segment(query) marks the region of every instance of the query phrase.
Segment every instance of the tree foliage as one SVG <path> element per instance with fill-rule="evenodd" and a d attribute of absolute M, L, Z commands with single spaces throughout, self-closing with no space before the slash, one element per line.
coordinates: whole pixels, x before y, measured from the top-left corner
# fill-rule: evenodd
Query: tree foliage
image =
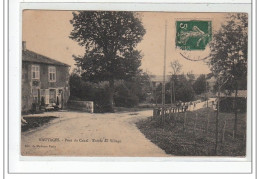
<path fill-rule="evenodd" d="M 70 38 L 78 42 L 78 44 L 85 47 L 85 55 L 75 57 L 76 65 L 80 67 L 83 71 L 82 76 L 84 80 L 88 80 L 93 82 L 108 81 L 109 83 L 109 88 L 108 92 L 110 95 L 109 99 L 111 106 L 111 110 L 113 110 L 114 80 L 126 80 L 131 78 L 139 72 L 139 68 L 141 64 L 141 52 L 135 49 L 137 45 L 142 39 L 145 33 L 145 30 L 137 14 L 132 12 L 94 11 L 80 11 L 76 12 L 73 12 L 73 19 L 69 22 L 73 25 L 73 29 L 70 35 Z"/>
<path fill-rule="evenodd" d="M 171 62 L 171 67 L 173 71 L 173 75 L 177 75 L 178 74 L 181 72 L 182 65 L 180 64 L 178 60 L 175 60 Z"/>
<path fill-rule="evenodd" d="M 218 97 L 220 96 L 220 92 L 221 88 L 228 90 L 231 92 L 235 91 L 235 97 L 233 103 L 233 107 L 235 116 L 234 125 L 233 135 L 235 138 L 237 131 L 237 124 L 238 102 L 237 98 L 239 86 L 239 83 L 243 85 L 242 88 L 246 89 L 246 83 L 240 83 L 240 81 L 246 82 L 247 77 L 247 73 L 248 35 L 248 15 L 245 13 L 236 13 L 230 14 L 227 17 L 226 23 L 223 24 L 218 32 L 216 32 L 210 45 L 211 51 L 211 59 L 209 63 L 211 67 L 211 70 L 217 79 Z M 216 140 L 216 150 L 217 148 L 217 138 Z M 218 111 L 216 119 L 218 120 Z M 218 125 L 218 121 L 216 123 L 216 128 Z M 216 134 L 217 137 L 217 131 Z"/>
<path fill-rule="evenodd" d="M 173 60 L 171 63 L 171 67 L 173 71 L 172 74 L 170 86 L 170 91 L 171 95 L 170 97 L 171 103 L 175 103 L 176 101 L 176 89 L 175 84 L 177 79 L 177 75 L 181 72 L 182 66 L 179 62 L 178 60 Z"/>
<path fill-rule="evenodd" d="M 195 78 L 195 76 L 192 71 L 191 71 L 187 73 L 187 77 L 189 82 L 192 83 L 194 82 Z"/>
<path fill-rule="evenodd" d="M 193 85 L 193 88 L 196 94 L 201 94 L 205 92 L 206 92 L 206 76 L 204 75 L 200 75 L 196 80 Z"/>
<path fill-rule="evenodd" d="M 70 86 L 70 100 L 77 100 L 81 101 L 82 100 L 89 101 L 93 101 L 94 103 L 94 112 L 106 112 L 110 111 L 110 107 L 108 105 L 108 94 L 107 92 L 108 88 L 108 84 L 107 82 L 95 83 L 89 82 L 82 80 L 82 77 L 74 71 L 71 75 L 69 80 Z"/>
<path fill-rule="evenodd" d="M 138 74 L 129 80 L 121 80 L 116 82 L 115 85 L 115 105 L 118 106 L 127 107 L 131 107 L 136 106 L 139 102 L 143 102 L 147 99 L 148 95 L 149 92 L 150 94 L 152 90 L 150 84 L 150 78 L 148 74 L 144 72 L 140 71 Z"/>
<path fill-rule="evenodd" d="M 212 43 L 210 44 L 211 54 L 211 58 L 209 62 L 211 69 L 215 76 L 219 78 L 223 78 L 222 81 L 227 81 L 228 86 L 225 86 L 230 90 L 235 90 L 236 86 L 238 86 L 238 81 L 240 81 L 247 78 L 247 60 L 248 38 L 248 17 L 246 13 L 238 13 L 234 14 L 229 14 L 226 22 L 221 27 L 219 31 L 214 34 Z"/>
<path fill-rule="evenodd" d="M 183 74 L 182 75 L 178 75 L 177 77 L 172 75 L 172 79 L 171 80 L 172 82 L 174 77 L 175 79 L 175 86 L 174 88 L 176 96 L 176 101 L 181 101 L 186 102 L 194 100 L 195 94 L 191 81 Z M 165 87 L 166 91 L 165 95 L 166 103 L 166 104 L 170 104 L 171 102 L 171 82 L 167 82 Z M 157 103 L 161 103 L 162 95 L 161 93 L 162 89 L 162 84 L 159 84 L 156 89 L 156 95 Z"/>
<path fill-rule="evenodd" d="M 86 81 L 82 79 L 78 70 L 76 68 L 70 76 L 70 100 L 79 100 L 94 101 L 94 112 L 110 112 L 108 97 L 108 93 L 107 92 L 109 87 L 108 82 L 104 82 L 96 83 Z M 145 101 L 147 96 L 149 92 L 151 93 L 150 79 L 148 74 L 140 71 L 136 76 L 127 81 L 125 80 L 115 80 L 115 92 L 114 96 L 115 106 L 120 107 L 132 107 L 136 106 L 140 102 Z"/>
<path fill-rule="evenodd" d="M 186 102 L 194 100 L 194 98 L 195 94 L 193 89 L 192 84 L 186 77 L 184 74 L 182 75 L 178 75 L 178 78 L 176 84 L 175 82 L 176 89 L 175 87 L 176 91 L 176 101 L 181 101 Z"/>
<path fill-rule="evenodd" d="M 135 50 L 136 45 L 141 41 L 143 36 L 145 33 L 142 23 L 136 14 L 131 12 L 94 11 L 81 11 L 73 13 L 73 18 L 71 22 L 73 29 L 69 37 L 76 41 L 81 45 L 85 47 L 86 51 L 85 55 L 82 57 L 75 57 L 76 63 L 84 70 L 83 77 L 94 82 L 118 79 L 123 79 L 131 77 L 138 72 L 138 67 L 141 65 L 140 60 L 141 56 L 140 51 Z"/>

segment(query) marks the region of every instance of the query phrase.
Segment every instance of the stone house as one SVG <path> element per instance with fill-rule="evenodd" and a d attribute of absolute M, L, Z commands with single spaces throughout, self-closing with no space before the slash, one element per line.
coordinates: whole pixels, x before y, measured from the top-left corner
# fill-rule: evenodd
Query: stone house
<path fill-rule="evenodd" d="M 70 66 L 66 64 L 47 57 L 26 49 L 26 42 L 23 42 L 22 47 L 22 82 L 21 80 L 22 86 L 22 102 L 21 106 L 22 108 L 22 112 L 27 112 L 31 110 L 37 106 L 45 106 L 43 107 L 53 106 L 57 107 L 61 109 L 66 107 L 70 95 L 69 82 L 69 72 Z"/>

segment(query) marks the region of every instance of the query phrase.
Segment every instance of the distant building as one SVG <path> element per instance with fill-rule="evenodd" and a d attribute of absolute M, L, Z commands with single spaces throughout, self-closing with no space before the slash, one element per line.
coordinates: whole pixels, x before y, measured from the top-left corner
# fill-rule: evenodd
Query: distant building
<path fill-rule="evenodd" d="M 163 79 L 163 75 L 151 75 L 149 76 L 150 78 L 150 83 L 151 93 L 148 95 L 147 100 L 148 101 L 153 103 L 157 103 L 157 99 L 155 99 L 159 97 L 156 97 L 156 89 L 161 83 L 162 85 Z M 171 75 L 166 75 L 165 80 L 166 83 L 170 81 L 171 77 Z"/>
<path fill-rule="evenodd" d="M 152 94 L 149 97 L 149 101 L 154 102 L 156 102 L 158 97 L 158 95 L 156 95 L 156 89 L 161 83 L 162 85 L 163 79 L 163 75 L 150 75 L 150 85 L 152 90 Z M 166 75 L 165 78 L 165 83 L 169 83 L 171 81 L 172 75 Z M 194 77 L 195 78 L 191 81 L 193 82 L 201 75 L 199 74 L 192 74 Z M 183 75 L 187 78 L 188 78 L 188 74 L 179 74 L 178 76 L 177 74 L 177 78 L 179 76 L 183 76 Z"/>
<path fill-rule="evenodd" d="M 151 85 L 152 89 L 156 89 L 156 88 L 159 84 L 163 82 L 163 76 L 161 75 L 150 75 L 150 77 Z M 170 81 L 171 77 L 171 75 L 166 75 L 165 77 L 165 81 L 166 83 Z"/>
<path fill-rule="evenodd" d="M 60 108 L 65 108 L 70 95 L 69 82 L 69 70 L 70 66 L 66 64 L 47 57 L 26 49 L 26 44 L 24 41 L 22 45 L 23 46 L 22 51 L 22 111 L 24 112 L 32 110 L 33 107 L 38 106 L 48 106 L 54 105 Z"/>

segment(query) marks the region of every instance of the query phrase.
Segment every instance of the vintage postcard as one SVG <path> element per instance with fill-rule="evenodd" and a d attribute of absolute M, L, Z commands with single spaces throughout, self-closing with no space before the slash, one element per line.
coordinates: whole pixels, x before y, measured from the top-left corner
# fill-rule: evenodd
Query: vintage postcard
<path fill-rule="evenodd" d="M 75 11 L 39 10 L 28 10 L 24 9 L 22 13 L 22 31 L 21 52 L 22 56 L 21 103 L 21 156 L 74 156 L 97 157 L 150 157 L 205 156 L 247 157 L 247 117 L 248 109 L 247 105 L 248 63 L 248 14 L 239 12 L 225 13 L 215 13 L 203 12 L 199 13 L 118 11 Z"/>

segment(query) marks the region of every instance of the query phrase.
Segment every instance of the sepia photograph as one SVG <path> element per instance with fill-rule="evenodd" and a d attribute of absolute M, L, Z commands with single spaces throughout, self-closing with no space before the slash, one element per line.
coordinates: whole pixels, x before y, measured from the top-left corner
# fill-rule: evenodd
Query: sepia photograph
<path fill-rule="evenodd" d="M 186 157 L 196 156 L 241 157 L 245 158 L 247 153 L 247 113 L 251 111 L 248 107 L 248 14 L 239 12 L 226 13 L 220 12 L 192 12 L 91 11 L 40 10 L 23 9 L 22 14 L 21 67 L 21 132 L 20 156 L 113 157 Z"/>

